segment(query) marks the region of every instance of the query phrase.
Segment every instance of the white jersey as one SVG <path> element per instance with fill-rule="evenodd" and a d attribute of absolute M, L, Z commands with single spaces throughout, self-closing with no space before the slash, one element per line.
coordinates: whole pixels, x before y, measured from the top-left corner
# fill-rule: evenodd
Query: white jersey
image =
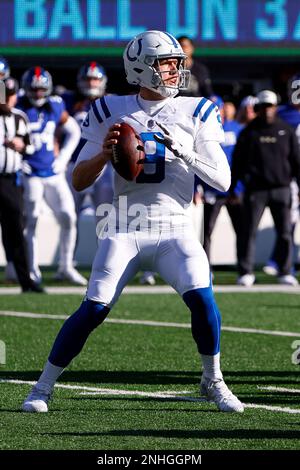
<path fill-rule="evenodd" d="M 201 154 L 201 147 L 204 141 L 224 142 L 224 134 L 217 106 L 205 98 L 181 97 L 175 98 L 169 98 L 159 102 L 145 102 L 139 95 L 117 96 L 111 96 L 101 97 L 93 103 L 86 119 L 82 125 L 82 139 L 98 144 L 101 153 L 103 141 L 110 127 L 115 123 L 125 122 L 132 126 L 141 137 L 144 143 L 146 158 L 143 169 L 135 181 L 127 181 L 115 172 L 115 189 L 113 205 L 115 209 L 117 226 L 136 227 L 137 230 L 162 230 L 190 224 L 188 208 L 192 200 L 194 187 L 194 172 L 182 159 L 177 157 L 162 144 L 156 142 L 153 134 L 160 134 L 161 130 L 155 122 L 163 124 L 187 150 L 193 150 Z M 150 112 L 146 113 L 141 104 L 148 103 Z M 80 155 L 77 163 L 85 159 Z"/>

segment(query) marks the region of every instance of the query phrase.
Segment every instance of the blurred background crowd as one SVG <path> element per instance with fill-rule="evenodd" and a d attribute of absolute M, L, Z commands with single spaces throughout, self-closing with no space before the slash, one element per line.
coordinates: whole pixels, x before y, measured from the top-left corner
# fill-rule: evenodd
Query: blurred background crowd
<path fill-rule="evenodd" d="M 54 279 L 70 281 L 79 285 L 86 285 L 87 281 L 76 268 L 76 248 L 80 237 L 79 222 L 83 210 L 89 209 L 95 218 L 95 224 L 88 237 L 93 240 L 96 236 L 96 227 L 102 221 L 95 215 L 98 204 L 111 203 L 113 196 L 113 169 L 109 163 L 91 188 L 80 193 L 74 192 L 71 182 L 72 170 L 80 149 L 80 128 L 93 101 L 109 93 L 123 94 L 137 92 L 126 83 L 120 60 L 95 57 L 70 61 L 63 64 L 59 59 L 54 63 L 53 59 L 38 60 L 26 57 L 19 60 L 0 57 L 0 78 L 5 84 L 5 101 L 0 106 L 0 219 L 2 231 L 2 241 L 6 258 L 6 279 L 19 281 L 24 291 L 43 292 L 36 229 L 42 205 L 45 201 L 52 211 L 60 228 L 58 264 Z M 300 87 L 300 77 L 294 64 L 282 68 L 274 61 L 269 74 L 261 68 L 263 62 L 244 64 L 243 74 L 235 62 L 204 64 L 200 57 L 194 57 L 194 43 L 188 36 L 179 36 L 179 41 L 187 57 L 186 65 L 191 71 L 190 86 L 182 94 L 212 100 L 219 108 L 226 139 L 222 145 L 232 170 L 232 184 L 228 193 L 221 193 L 207 186 L 195 177 L 194 198 L 195 208 L 202 207 L 204 212 L 203 243 L 207 255 L 211 260 L 211 238 L 220 212 L 225 207 L 231 220 L 236 238 L 237 284 L 247 286 L 254 284 L 255 242 L 258 227 L 266 206 L 270 209 L 276 233 L 276 239 L 268 261 L 263 268 L 266 273 L 277 277 L 279 283 L 296 286 L 297 281 L 294 235 L 299 216 L 300 160 L 300 105 L 297 99 L 297 91 Z M 140 283 L 155 284 L 155 273 L 141 273 Z M 257 75 L 253 79 L 254 67 Z"/>

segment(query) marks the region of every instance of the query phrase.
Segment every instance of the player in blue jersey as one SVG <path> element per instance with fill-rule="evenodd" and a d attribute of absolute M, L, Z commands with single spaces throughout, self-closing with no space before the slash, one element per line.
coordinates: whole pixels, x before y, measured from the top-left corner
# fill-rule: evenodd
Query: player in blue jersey
<path fill-rule="evenodd" d="M 82 127 L 81 150 L 73 174 L 73 184 L 77 191 L 84 189 L 93 183 L 112 156 L 112 145 L 118 143 L 120 122 L 124 122 L 132 126 L 143 139 L 146 153 L 142 170 L 135 180 L 127 181 L 115 171 L 115 186 L 113 207 L 108 222 L 109 230 L 102 233 L 94 262 L 86 297 L 77 311 L 64 324 L 57 337 L 41 377 L 23 404 L 23 410 L 29 412 L 48 412 L 48 404 L 55 382 L 64 369 L 81 350 L 91 332 L 104 321 L 126 284 L 141 269 L 149 269 L 159 273 L 177 291 L 191 312 L 192 333 L 203 365 L 203 373 L 201 381 L 201 393 L 216 404 L 222 412 L 243 412 L 244 406 L 225 384 L 220 366 L 220 315 L 213 294 L 208 261 L 202 246 L 194 233 L 189 211 L 192 200 L 195 174 L 211 185 L 224 192 L 230 187 L 230 169 L 220 143 L 225 138 L 217 107 L 207 98 L 182 97 L 174 98 L 181 88 L 187 88 L 189 72 L 184 65 L 185 56 L 178 41 L 168 33 L 157 31 L 147 31 L 135 37 L 127 46 L 124 52 L 124 63 L 128 83 L 141 85 L 139 93 L 125 96 L 106 96 L 94 102 Z"/>
<path fill-rule="evenodd" d="M 75 120 L 66 113 L 63 101 L 60 97 L 51 96 L 52 88 L 52 79 L 50 74 L 41 67 L 37 66 L 26 71 L 22 78 L 22 87 L 25 94 L 18 100 L 18 107 L 25 112 L 29 120 L 32 139 L 32 145 L 25 155 L 24 176 L 24 193 L 26 216 L 26 227 L 31 275 L 36 282 L 41 282 L 41 274 L 38 263 L 36 228 L 43 198 L 52 210 L 61 228 L 60 242 L 59 267 L 56 279 L 66 279 L 81 285 L 86 285 L 87 281 L 73 268 L 73 258 L 76 236 L 76 216 L 73 198 L 65 178 L 65 170 L 68 162 L 79 141 L 80 135 L 80 129 Z M 65 138 L 56 156 L 55 152 L 55 133 L 58 125 L 63 126 Z"/>
<path fill-rule="evenodd" d="M 92 103 L 97 99 L 103 97 L 106 91 L 107 76 L 103 67 L 94 60 L 80 67 L 77 77 L 77 84 L 78 92 L 72 96 L 72 102 L 69 98 L 70 113 L 81 127 L 85 119 Z M 80 143 L 75 150 L 68 165 L 67 172 L 67 178 L 74 198 L 77 217 L 79 218 L 85 199 L 90 196 L 96 215 L 99 204 L 111 204 L 113 199 L 113 170 L 109 161 L 101 174 L 91 186 L 83 191 L 75 191 L 71 182 L 73 169 L 80 151 Z M 101 218 L 96 216 L 97 230 L 100 231 Z M 64 95 L 61 96 L 64 100 Z"/>

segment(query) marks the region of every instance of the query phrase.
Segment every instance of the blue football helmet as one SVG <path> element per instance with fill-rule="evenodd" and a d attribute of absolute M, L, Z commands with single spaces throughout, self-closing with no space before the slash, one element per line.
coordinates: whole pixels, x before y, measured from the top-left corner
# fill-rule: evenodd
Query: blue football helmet
<path fill-rule="evenodd" d="M 42 107 L 46 102 L 48 97 L 52 91 L 52 78 L 49 72 L 39 66 L 35 66 L 26 71 L 23 75 L 21 81 L 21 85 L 24 90 L 25 94 L 33 106 Z"/>
<path fill-rule="evenodd" d="M 107 76 L 105 71 L 103 67 L 96 62 L 92 61 L 87 64 L 83 65 L 79 70 L 77 77 L 77 86 L 81 94 L 86 97 L 92 99 L 98 98 L 104 95 L 106 88 L 107 80 Z"/>
<path fill-rule="evenodd" d="M 3 79 L 7 79 L 10 75 L 10 69 L 9 65 L 7 61 L 4 57 L 0 57 L 0 79 L 5 80 Z"/>

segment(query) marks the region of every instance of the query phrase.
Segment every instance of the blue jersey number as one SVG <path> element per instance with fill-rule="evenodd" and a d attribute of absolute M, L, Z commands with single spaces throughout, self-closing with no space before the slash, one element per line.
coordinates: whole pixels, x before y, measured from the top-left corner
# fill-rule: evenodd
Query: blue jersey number
<path fill-rule="evenodd" d="M 164 180 L 165 176 L 165 146 L 154 139 L 154 133 L 152 132 L 144 132 L 139 135 L 144 143 L 149 142 L 154 142 L 156 147 L 155 153 L 145 155 L 144 168 L 141 172 L 136 179 L 136 183 L 159 183 Z M 160 132 L 156 132 L 155 134 L 159 135 L 163 137 Z"/>

